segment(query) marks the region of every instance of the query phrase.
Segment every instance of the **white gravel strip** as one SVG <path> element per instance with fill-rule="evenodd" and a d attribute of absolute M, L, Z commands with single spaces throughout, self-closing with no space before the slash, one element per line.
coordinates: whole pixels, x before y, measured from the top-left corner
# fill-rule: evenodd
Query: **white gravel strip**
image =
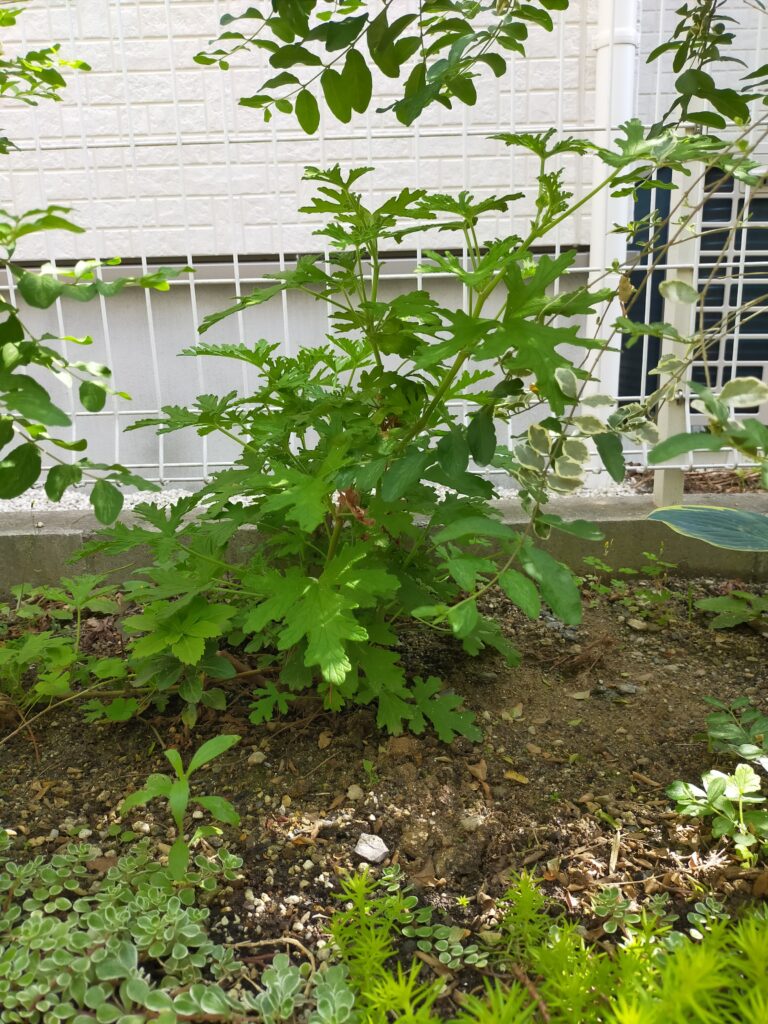
<path fill-rule="evenodd" d="M 4 513 L 19 512 L 86 511 L 91 509 L 88 489 L 81 487 L 68 489 L 58 503 L 50 502 L 42 488 L 33 488 L 16 498 L 0 501 L 0 516 Z M 168 489 L 157 492 L 139 491 L 125 494 L 124 509 L 129 510 L 144 502 L 150 502 L 165 508 L 193 492 L 182 489 Z M 582 488 L 564 497 L 571 498 L 596 498 L 634 495 L 638 493 L 628 484 L 624 483 Z M 517 491 L 509 488 L 499 488 L 497 492 L 500 501 L 515 501 Z M 552 500 L 555 504 L 562 496 L 552 495 Z"/>
<path fill-rule="evenodd" d="M 42 488 L 33 488 L 14 499 L 0 500 L 0 513 L 37 511 L 41 512 L 62 511 L 86 511 L 92 508 L 89 499 L 89 490 L 82 488 L 71 488 L 66 491 L 59 502 L 50 501 Z M 150 502 L 165 507 L 192 493 L 188 490 L 170 489 L 157 492 L 145 491 L 137 491 L 125 494 L 124 509 L 131 509 L 144 502 Z"/>

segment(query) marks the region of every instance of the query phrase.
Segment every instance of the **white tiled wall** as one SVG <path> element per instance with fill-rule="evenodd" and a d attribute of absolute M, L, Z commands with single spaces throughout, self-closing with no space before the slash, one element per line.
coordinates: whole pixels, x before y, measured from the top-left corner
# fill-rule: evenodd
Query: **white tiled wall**
<path fill-rule="evenodd" d="M 468 187 L 482 193 L 530 190 L 533 167 L 524 157 L 512 157 L 502 144 L 484 138 L 493 131 L 556 125 L 581 131 L 592 122 L 594 64 L 593 45 L 596 0 L 574 0 L 552 35 L 532 25 L 528 60 L 515 59 L 507 77 L 480 85 L 478 106 L 447 111 L 435 104 L 420 120 L 418 129 L 401 127 L 391 116 L 372 113 L 345 126 L 326 113 L 317 139 L 305 138 L 292 118 L 278 115 L 271 125 L 264 125 L 260 112 L 237 106 L 237 97 L 254 93 L 264 76 L 253 54 L 230 74 L 196 65 L 192 58 L 217 32 L 220 15 L 246 7 L 245 1 L 153 0 L 43 0 L 20 20 L 18 35 L 29 45 L 61 39 L 67 53 L 89 61 L 91 73 L 73 74 L 62 103 L 12 109 L 4 100 L 3 129 L 21 147 L 0 177 L 0 195 L 22 208 L 60 201 L 75 205 L 86 235 L 53 237 L 47 254 L 39 241 L 28 240 L 22 255 L 47 256 L 269 253 L 312 248 L 311 225 L 296 212 L 309 190 L 299 182 L 305 164 L 374 164 L 371 189 L 382 196 L 407 184 L 444 190 Z M 379 78 L 373 107 L 383 106 L 394 94 L 396 83 Z M 587 239 L 583 217 L 571 229 L 568 241 Z M 575 191 L 582 186 L 577 172 L 569 175 Z"/>

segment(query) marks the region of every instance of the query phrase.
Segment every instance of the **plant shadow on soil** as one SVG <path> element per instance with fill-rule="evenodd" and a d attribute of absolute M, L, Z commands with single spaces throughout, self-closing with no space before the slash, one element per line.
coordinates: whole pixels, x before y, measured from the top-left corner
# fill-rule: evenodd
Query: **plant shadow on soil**
<path fill-rule="evenodd" d="M 694 823 L 676 817 L 663 789 L 678 777 L 692 782 L 718 761 L 700 737 L 707 712 L 705 695 L 728 701 L 746 695 L 765 710 L 768 696 L 764 638 L 744 627 L 728 632 L 713 632 L 699 615 L 690 616 L 691 599 L 722 591 L 720 581 L 670 581 L 665 626 L 633 620 L 622 603 L 605 597 L 587 598 L 583 626 L 574 629 L 546 616 L 530 623 L 501 596 L 488 606 L 523 656 L 521 668 L 509 669 L 497 657 L 469 658 L 456 645 L 415 630 L 401 636 L 403 658 L 413 674 L 438 675 L 476 712 L 485 737 L 477 745 L 460 738 L 444 746 L 433 735 L 386 737 L 367 709 L 332 716 L 310 700 L 284 719 L 255 727 L 249 722 L 247 697 L 233 699 L 226 713 L 205 712 L 192 737 L 169 714 L 121 724 L 87 726 L 72 703 L 35 723 L 36 748 L 24 732 L 0 749 L 0 811 L 4 828 L 15 830 L 14 857 L 53 852 L 74 837 L 96 844 L 104 871 L 123 847 L 114 832 L 120 801 L 152 772 L 166 769 L 162 747 L 177 746 L 186 758 L 202 739 L 220 732 L 239 732 L 243 741 L 200 774 L 199 786 L 231 799 L 241 815 L 241 825 L 210 841 L 244 857 L 242 882 L 218 895 L 217 928 L 222 938 L 269 937 L 290 933 L 311 944 L 323 932 L 339 874 L 361 866 L 353 851 L 361 832 L 379 834 L 424 900 L 445 912 L 445 920 L 475 929 L 493 926 L 495 906 L 510 874 L 527 867 L 544 879 L 546 890 L 597 937 L 601 927 L 591 911 L 591 897 L 605 885 L 620 885 L 625 896 L 639 900 L 666 891 L 680 915 L 708 890 L 730 905 L 765 893 L 768 871 L 744 867 Z M 130 813 L 122 829 L 149 835 L 162 855 L 174 837 L 163 809 L 153 804 Z M 92 619 L 85 643 L 93 651 L 113 654 L 120 638 L 110 620 Z"/>

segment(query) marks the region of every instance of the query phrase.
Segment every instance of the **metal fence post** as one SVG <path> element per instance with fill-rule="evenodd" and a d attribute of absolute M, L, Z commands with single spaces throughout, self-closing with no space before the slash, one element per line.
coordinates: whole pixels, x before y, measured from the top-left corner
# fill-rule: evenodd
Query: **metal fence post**
<path fill-rule="evenodd" d="M 678 281 L 697 291 L 700 243 L 701 206 L 704 195 L 703 175 L 691 191 L 686 177 L 679 173 L 673 176 L 673 182 L 680 190 L 672 196 L 683 194 L 687 187 L 690 193 L 680 206 L 679 215 L 673 218 L 669 225 L 670 238 L 680 237 L 668 248 L 666 282 Z M 684 466 L 656 469 L 654 476 L 653 501 L 658 506 L 681 504 L 684 493 Z M 688 422 L 687 409 L 687 392 L 683 390 L 661 406 L 658 417 L 659 440 L 663 440 L 675 434 L 686 432 Z M 671 297 L 664 297 L 663 320 L 674 327 L 682 338 L 687 338 L 693 333 L 697 305 L 678 301 Z M 664 337 L 661 347 L 661 356 L 677 356 L 684 359 L 688 354 L 688 343 Z M 660 374 L 660 385 L 670 382 L 669 375 Z"/>
<path fill-rule="evenodd" d="M 636 93 L 639 46 L 639 0 L 599 0 L 597 31 L 594 42 L 596 63 L 595 139 L 608 148 L 612 146 L 614 133 L 621 124 L 637 115 Z M 632 202 L 629 197 L 617 197 L 604 190 L 590 204 L 590 283 L 599 282 L 600 287 L 618 288 L 620 272 L 610 268 L 623 266 L 627 258 L 627 236 L 613 230 L 614 225 L 626 223 L 631 217 Z M 587 336 L 603 341 L 606 346 L 599 354 L 590 368 L 594 379 L 584 387 L 584 397 L 600 394 L 618 396 L 621 346 L 615 339 L 612 325 L 622 310 L 617 298 L 602 316 L 592 315 L 587 322 Z M 591 465 L 597 483 L 610 482 L 598 454 L 593 450 Z M 596 159 L 593 180 L 597 185 L 604 177 L 605 167 Z"/>

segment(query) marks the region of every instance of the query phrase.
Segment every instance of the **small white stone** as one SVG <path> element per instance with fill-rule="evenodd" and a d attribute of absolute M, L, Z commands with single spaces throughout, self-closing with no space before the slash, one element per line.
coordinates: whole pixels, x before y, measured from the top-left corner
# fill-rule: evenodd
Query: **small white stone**
<path fill-rule="evenodd" d="M 198 820 L 202 819 L 204 816 L 203 812 L 200 810 L 196 810 L 192 812 L 192 818 Z"/>
<path fill-rule="evenodd" d="M 263 763 L 266 759 L 266 755 L 263 751 L 259 750 L 254 750 L 249 756 L 247 760 L 247 765 L 258 765 Z"/>
<path fill-rule="evenodd" d="M 150 833 L 150 825 L 146 822 L 139 820 L 133 822 L 131 827 L 134 832 L 146 835 Z"/>
<path fill-rule="evenodd" d="M 381 863 L 389 854 L 389 849 L 380 837 L 375 835 L 365 833 L 361 833 L 357 844 L 354 851 L 355 854 L 363 859 L 375 864 Z"/>
<path fill-rule="evenodd" d="M 361 787 L 357 783 L 349 786 L 347 793 L 347 798 L 352 801 L 360 801 L 364 799 L 364 793 Z"/>

